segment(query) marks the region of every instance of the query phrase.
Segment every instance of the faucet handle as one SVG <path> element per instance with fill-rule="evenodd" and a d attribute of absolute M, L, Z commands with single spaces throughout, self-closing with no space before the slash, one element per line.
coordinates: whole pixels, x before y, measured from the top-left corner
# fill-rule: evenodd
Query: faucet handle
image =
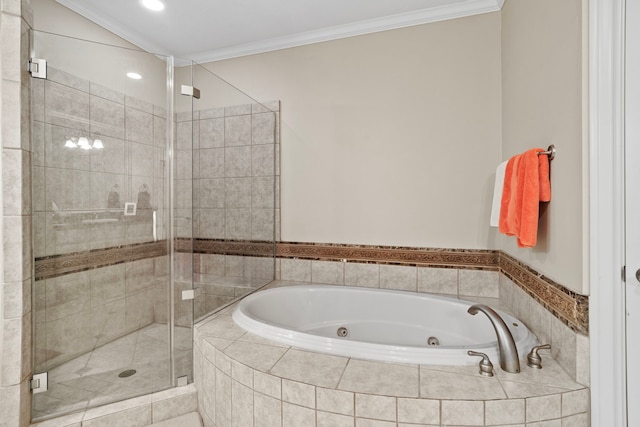
<path fill-rule="evenodd" d="M 544 349 L 551 349 L 551 344 L 546 344 L 542 345 L 533 347 L 527 356 L 527 366 L 537 369 L 541 369 L 542 367 L 541 361 L 541 357 L 538 353 L 539 350 Z"/>
<path fill-rule="evenodd" d="M 480 375 L 491 377 L 493 376 L 493 365 L 489 358 L 485 353 L 477 352 L 470 350 L 466 353 L 471 356 L 478 356 L 483 358 L 479 363 L 479 371 Z"/>

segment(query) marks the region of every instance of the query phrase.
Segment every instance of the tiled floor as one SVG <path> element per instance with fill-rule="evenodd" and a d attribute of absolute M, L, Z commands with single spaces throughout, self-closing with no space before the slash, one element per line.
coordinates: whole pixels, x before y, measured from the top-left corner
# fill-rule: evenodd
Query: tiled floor
<path fill-rule="evenodd" d="M 162 324 L 152 324 L 54 368 L 49 371 L 49 388 L 47 392 L 34 395 L 33 418 L 38 419 L 80 410 L 164 389 L 170 386 L 170 372 L 167 325 Z M 187 375 L 192 381 L 191 353 L 192 337 L 191 328 L 175 327 L 176 361 L 176 377 Z M 134 375 L 123 378 L 118 377 L 120 373 L 130 369 L 137 371 Z"/>

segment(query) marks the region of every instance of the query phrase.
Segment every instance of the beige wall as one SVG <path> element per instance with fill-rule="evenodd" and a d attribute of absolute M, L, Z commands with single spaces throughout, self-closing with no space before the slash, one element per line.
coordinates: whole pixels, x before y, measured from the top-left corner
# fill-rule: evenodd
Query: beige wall
<path fill-rule="evenodd" d="M 506 159 L 531 147 L 555 145 L 559 153 L 551 164 L 552 199 L 541 217 L 538 244 L 534 249 L 518 249 L 514 238 L 502 237 L 501 249 L 523 261 L 560 283 L 580 293 L 588 293 L 587 275 L 582 272 L 588 267 L 587 254 L 588 242 L 584 229 L 587 225 L 586 190 L 587 134 L 585 130 L 584 108 L 588 102 L 583 85 L 587 78 L 584 53 L 586 48 L 582 0 L 568 0 L 560 2 L 553 0 L 507 0 L 502 11 L 502 157 Z"/>
<path fill-rule="evenodd" d="M 483 15 L 368 35 L 207 64 L 210 69 L 259 100 L 281 99 L 282 187 L 282 240 L 296 241 L 459 248 L 494 248 L 495 231 L 488 227 L 494 170 L 501 157 L 500 96 L 500 13 Z"/>

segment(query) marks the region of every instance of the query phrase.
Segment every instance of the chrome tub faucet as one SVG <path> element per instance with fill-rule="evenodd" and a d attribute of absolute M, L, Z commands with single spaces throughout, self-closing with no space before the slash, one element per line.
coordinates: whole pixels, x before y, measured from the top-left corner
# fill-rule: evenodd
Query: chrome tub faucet
<path fill-rule="evenodd" d="M 484 313 L 489 319 L 493 326 L 497 336 L 499 350 L 500 366 L 502 370 L 512 373 L 520 373 L 520 366 L 518 353 L 513 336 L 502 318 L 491 308 L 483 304 L 474 304 L 467 310 L 469 314 L 474 315 L 480 312 Z"/>

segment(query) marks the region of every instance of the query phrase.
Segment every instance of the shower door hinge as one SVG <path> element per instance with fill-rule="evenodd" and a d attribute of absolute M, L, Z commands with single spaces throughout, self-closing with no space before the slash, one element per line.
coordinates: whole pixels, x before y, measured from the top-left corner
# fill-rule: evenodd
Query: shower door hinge
<path fill-rule="evenodd" d="M 181 93 L 182 95 L 191 96 L 197 99 L 200 99 L 200 91 L 199 89 L 192 86 L 185 85 L 181 85 Z"/>
<path fill-rule="evenodd" d="M 47 61 L 44 59 L 31 58 L 29 61 L 29 71 L 32 77 L 36 78 L 45 79 L 47 78 Z"/>
<path fill-rule="evenodd" d="M 40 393 L 48 391 L 48 372 L 42 372 L 44 373 L 35 374 L 30 381 L 30 388 L 34 394 Z"/>
<path fill-rule="evenodd" d="M 181 300 L 185 301 L 186 300 L 193 300 L 195 297 L 195 291 L 192 289 L 188 289 L 190 290 L 182 290 L 181 295 Z"/>

